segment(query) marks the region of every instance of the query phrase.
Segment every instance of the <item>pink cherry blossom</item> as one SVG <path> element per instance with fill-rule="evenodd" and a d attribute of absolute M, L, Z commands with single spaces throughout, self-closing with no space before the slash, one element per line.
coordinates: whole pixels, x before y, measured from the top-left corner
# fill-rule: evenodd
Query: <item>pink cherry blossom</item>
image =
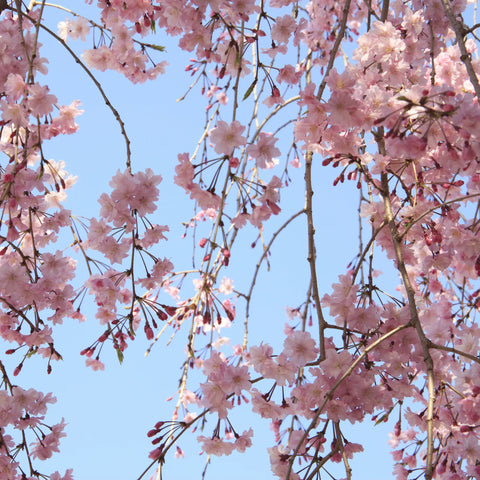
<path fill-rule="evenodd" d="M 204 436 L 200 436 L 196 438 L 202 445 L 202 449 L 206 454 L 219 456 L 226 455 L 230 455 L 233 451 L 235 447 L 233 443 L 223 441 L 219 437 L 209 438 Z"/>
<path fill-rule="evenodd" d="M 90 321 L 99 330 L 81 351 L 89 368 L 104 370 L 111 348 L 121 362 L 130 343 L 146 337 L 151 348 L 184 340 L 178 387 L 173 409 L 148 432 L 153 445 L 149 457 L 156 466 L 185 454 L 177 441 L 201 427 L 200 446 L 207 455 L 242 453 L 252 444 L 254 416 L 270 420 L 271 443 L 266 446 L 273 475 L 284 480 L 316 476 L 319 465 L 330 471 L 329 463 L 343 463 L 349 478 L 356 473 L 347 461 L 366 448 L 377 448 L 343 425 L 369 421 L 392 424 L 393 474 L 401 479 L 455 480 L 479 477 L 479 364 L 480 252 L 478 202 L 480 191 L 480 122 L 477 44 L 468 1 L 362 2 L 255 0 L 100 0 L 95 7 L 87 0 L 88 8 L 15 3 L 0 9 L 0 147 L 3 158 L 0 175 L 0 335 L 7 344 L 2 364 L 0 476 L 10 479 L 30 477 L 72 480 L 72 472 L 45 474 L 39 467 L 59 450 L 65 423 L 51 423 L 46 409 L 55 397 L 15 385 L 26 380 L 25 372 L 43 363 L 45 374 L 55 374 L 54 361 L 62 360 L 56 326 L 70 319 Z M 173 182 L 184 191 L 159 190 L 162 177 L 151 168 L 142 169 L 136 144 L 152 140 L 134 136 L 131 122 L 115 104 L 115 80 L 89 70 L 114 70 L 136 85 L 166 72 L 166 58 L 180 61 L 171 44 L 190 53 L 185 72 L 189 96 L 200 98 L 203 121 L 192 144 L 187 121 L 182 129 L 189 152 L 178 154 Z M 49 157 L 62 136 L 79 131 L 80 100 L 59 106 L 61 96 L 46 65 L 59 63 L 52 45 L 55 41 L 97 90 L 118 126 L 125 150 L 105 191 L 99 193 L 99 215 L 85 222 L 81 212 L 64 209 L 75 180 L 62 163 Z M 337 249 L 347 258 L 331 288 L 323 282 Z M 178 256 L 162 242 L 168 230 L 177 243 Z M 57 9 L 63 11 L 57 34 L 48 36 Z M 136 117 L 137 135 L 144 135 L 152 122 Z M 333 241 L 328 235 L 331 209 L 335 214 L 335 229 Z M 175 37 L 165 53 L 159 44 L 166 35 Z M 122 95 L 138 99 L 122 82 Z M 160 143 L 168 158 L 168 133 Z M 168 162 L 160 166 L 170 186 Z M 288 324 L 281 329 L 286 304 Z M 158 91 L 174 95 L 169 86 Z"/>
<path fill-rule="evenodd" d="M 288 43 L 288 41 L 290 36 L 297 26 L 297 24 L 294 19 L 291 15 L 286 15 L 281 17 L 277 17 L 273 26 L 270 33 L 271 37 L 275 42 L 280 43 Z"/>
<path fill-rule="evenodd" d="M 215 151 L 220 154 L 231 155 L 234 148 L 238 147 L 246 144 L 246 138 L 240 134 L 246 129 L 239 121 L 234 121 L 229 125 L 225 121 L 219 120 L 215 128 L 210 133 L 209 138 L 215 146 Z"/>
<path fill-rule="evenodd" d="M 85 364 L 86 362 L 86 366 L 92 368 L 92 370 L 97 371 L 102 370 L 102 372 L 105 368 L 104 364 L 100 361 L 97 359 L 87 358 Z"/>
<path fill-rule="evenodd" d="M 317 357 L 315 342 L 308 332 L 295 331 L 288 335 L 284 342 L 284 353 L 289 359 L 293 363 L 299 367 L 305 365 L 309 362 L 313 361 Z"/>
<path fill-rule="evenodd" d="M 247 153 L 256 159 L 257 166 L 261 168 L 273 168 L 279 161 L 272 157 L 276 157 L 280 155 L 280 150 L 274 146 L 277 140 L 272 134 L 261 132 L 259 138 L 256 143 L 248 146 L 247 149 Z"/>
<path fill-rule="evenodd" d="M 50 433 L 43 437 L 41 441 L 38 441 L 33 444 L 32 455 L 33 457 L 38 459 L 43 460 L 50 458 L 53 454 L 53 452 L 59 452 L 59 448 L 60 438 L 67 436 L 63 431 L 66 425 L 63 420 L 63 418 L 61 423 L 53 426 Z"/>

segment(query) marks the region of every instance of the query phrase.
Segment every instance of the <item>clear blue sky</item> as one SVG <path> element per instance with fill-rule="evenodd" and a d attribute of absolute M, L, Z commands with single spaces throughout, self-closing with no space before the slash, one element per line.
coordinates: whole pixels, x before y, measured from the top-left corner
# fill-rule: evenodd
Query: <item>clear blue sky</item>
<path fill-rule="evenodd" d="M 102 357 L 106 364 L 105 372 L 94 372 L 84 367 L 84 358 L 78 354 L 102 332 L 90 306 L 85 324 L 70 321 L 56 330 L 56 343 L 65 360 L 55 365 L 53 373 L 47 378 L 43 362 L 27 361 L 18 381 L 23 387 L 33 386 L 44 392 L 53 391 L 59 402 L 51 407 L 48 420 L 66 419 L 68 437 L 62 441 L 61 450 L 50 462 L 51 470 L 73 468 L 76 480 L 131 480 L 137 478 L 148 463 L 147 455 L 151 447 L 145 434 L 156 421 L 170 419 L 174 402 L 166 403 L 166 398 L 176 391 L 183 354 L 182 338 L 178 338 L 170 347 L 164 347 L 168 336 L 161 340 L 146 359 L 144 353 L 148 345 L 142 334 L 127 350 L 124 363 L 120 365 L 108 349 Z M 135 171 L 149 167 L 164 177 L 158 210 L 155 217 L 157 223 L 170 225 L 169 241 L 163 244 L 164 255 L 187 266 L 191 255 L 191 239 L 180 239 L 183 230 L 181 222 L 190 219 L 192 204 L 172 180 L 177 153 L 192 152 L 202 131 L 204 116 L 204 103 L 195 90 L 183 103 L 176 102 L 192 81 L 183 71 L 189 57 L 175 47 L 176 41 L 169 40 L 159 32 L 157 42 L 168 47 L 164 57 L 170 64 L 165 75 L 151 83 L 134 86 L 115 73 L 96 74 L 114 105 L 121 114 L 132 142 L 132 161 Z M 93 84 L 63 49 L 43 36 L 44 54 L 50 61 L 47 83 L 62 105 L 80 98 L 85 113 L 77 119 L 81 130 L 75 135 L 48 142 L 45 150 L 48 158 L 65 161 L 67 170 L 78 177 L 77 185 L 70 191 L 67 205 L 75 214 L 90 217 L 98 212 L 97 197 L 108 188 L 110 177 L 125 165 L 125 147 L 118 126 Z M 287 320 L 284 310 L 286 305 L 295 306 L 304 301 L 308 281 L 303 275 L 306 264 L 305 221 L 302 217 L 273 249 L 271 272 L 262 271 L 251 323 L 251 342 L 263 340 L 279 346 L 283 340 L 283 325 Z M 325 293 L 355 254 L 357 243 L 356 208 L 359 196 L 353 184 L 334 189 L 331 185 L 336 172 L 317 165 L 315 200 L 321 293 Z M 275 442 L 266 422 L 239 413 L 236 417 L 239 430 L 248 429 L 252 422 L 255 429 L 254 447 L 244 454 L 214 460 L 206 477 L 211 480 L 242 480 L 246 477 L 272 479 L 266 449 Z M 356 480 L 382 480 L 391 476 L 391 460 L 387 441 L 389 428 L 369 426 L 356 436 L 352 433 L 350 441 L 361 441 L 368 452 L 352 464 Z M 200 478 L 206 457 L 198 455 L 199 448 L 190 436 L 178 444 L 187 452 L 184 460 L 169 459 L 164 471 L 164 480 Z M 253 229 L 246 236 L 241 256 L 233 257 L 229 269 L 237 287 L 246 286 L 262 250 L 247 246 L 257 237 Z M 295 212 L 303 207 L 303 171 L 290 169 L 294 186 L 283 194 L 282 208 Z M 49 12 L 54 26 L 66 17 L 65 13 Z M 69 0 L 61 3 L 85 11 L 84 2 Z M 245 268 L 245 257 L 252 262 Z"/>

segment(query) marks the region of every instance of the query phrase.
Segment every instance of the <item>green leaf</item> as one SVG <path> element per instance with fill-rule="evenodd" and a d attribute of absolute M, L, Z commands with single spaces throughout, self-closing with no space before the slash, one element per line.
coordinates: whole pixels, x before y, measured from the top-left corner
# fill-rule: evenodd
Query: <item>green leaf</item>
<path fill-rule="evenodd" d="M 29 358 L 33 356 L 37 353 L 37 348 L 33 348 L 32 350 L 28 351 L 28 352 L 26 357 Z"/>
<path fill-rule="evenodd" d="M 116 350 L 118 359 L 120 364 L 122 364 L 124 357 L 123 353 L 118 347 Z"/>
<path fill-rule="evenodd" d="M 249 97 L 253 90 L 257 82 L 256 78 L 249 87 L 244 95 L 243 100 L 245 100 Z"/>
<path fill-rule="evenodd" d="M 145 44 L 145 46 L 153 49 L 159 51 L 163 52 L 165 51 L 165 47 L 160 45 L 150 44 Z"/>
<path fill-rule="evenodd" d="M 385 420 L 388 419 L 388 414 L 386 414 L 382 415 L 375 423 L 375 426 L 380 425 L 378 424 L 384 423 Z"/>

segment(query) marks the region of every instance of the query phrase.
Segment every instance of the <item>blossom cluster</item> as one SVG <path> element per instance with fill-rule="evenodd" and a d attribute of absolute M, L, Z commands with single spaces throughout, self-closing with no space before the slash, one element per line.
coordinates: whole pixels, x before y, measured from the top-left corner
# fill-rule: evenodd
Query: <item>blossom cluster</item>
<path fill-rule="evenodd" d="M 39 478 L 36 461 L 51 458 L 64 434 L 64 420 L 49 427 L 43 422 L 54 396 L 13 385 L 12 377 L 21 378 L 23 363 L 36 354 L 46 358 L 48 374 L 61 355 L 55 344 L 55 326 L 68 319 L 84 320 L 84 301 L 93 300 L 101 333 L 81 353 L 92 370 L 104 370 L 101 354 L 110 342 L 122 362 L 127 346 L 142 330 L 151 348 L 163 331 L 186 331 L 186 354 L 172 421 L 159 421 L 147 434 L 155 448 L 149 455 L 160 471 L 170 449 L 184 456 L 176 441 L 188 429 L 204 428 L 197 438 L 205 454 L 221 456 L 253 446 L 254 428 L 237 429 L 234 410 L 249 411 L 271 421 L 274 445 L 267 449 L 274 475 L 284 480 L 315 479 L 328 462 L 343 463 L 347 479 L 353 475 L 348 461 L 365 447 L 344 435 L 343 423 L 395 421 L 390 441 L 397 479 L 469 480 L 480 477 L 479 407 L 480 403 L 479 363 L 480 251 L 478 200 L 480 193 L 480 74 L 475 27 L 469 27 L 467 1 L 423 0 L 380 2 L 317 0 L 99 0 L 99 20 L 93 21 L 59 6 L 68 15 L 55 32 L 45 26 L 52 4 L 33 1 L 29 10 L 20 2 L 0 2 L 0 334 L 16 364 L 11 373 L 1 360 L 0 421 L 0 473 L 10 479 Z M 62 107 L 47 83 L 47 59 L 41 53 L 42 28 L 74 56 L 106 100 L 103 88 L 89 69 L 118 71 L 135 84 L 154 79 L 166 70 L 166 62 L 153 59 L 163 48 L 150 41 L 157 29 L 178 39 L 179 47 L 193 55 L 185 70 L 205 103 L 205 123 L 196 151 L 179 154 L 173 180 L 195 203 L 195 213 L 183 223 L 195 246 L 191 269 L 175 272 L 173 261 L 162 253 L 161 243 L 170 227 L 155 222 L 161 176 L 149 169 L 136 172 L 123 120 L 107 100 L 127 145 L 126 169 L 119 169 L 110 182 L 111 191 L 99 195 L 99 214 L 85 225 L 62 206 L 75 181 L 62 162 L 47 158 L 47 141 L 59 135 L 76 133 L 80 101 Z M 263 264 L 270 266 L 274 242 L 300 214 L 306 220 L 294 235 L 308 246 L 305 275 L 292 283 L 305 283 L 306 299 L 286 312 L 290 318 L 282 348 L 248 337 L 249 322 L 266 320 L 253 312 L 254 292 Z M 314 192 L 323 186 L 312 180 L 312 168 L 335 168 L 334 187 L 360 189 L 360 243 L 355 258 L 326 294 L 318 292 L 317 256 L 328 255 L 314 229 L 322 210 L 333 206 L 315 204 Z M 289 167 L 304 168 L 304 185 L 295 215 L 282 199 L 281 191 L 292 183 Z M 253 233 L 252 248 L 263 247 L 249 286 L 241 284 L 249 257 L 236 245 Z M 379 248 L 400 280 L 392 287 L 376 269 Z M 227 327 L 243 323 L 242 337 L 229 356 Z M 54 246 L 66 231 L 74 233 L 67 248 Z M 77 261 L 86 262 L 87 278 L 77 278 Z M 89 39 L 94 47 L 77 54 L 78 42 Z M 50 480 L 71 480 L 72 472 L 50 474 Z M 207 415 L 217 421 L 208 433 Z"/>

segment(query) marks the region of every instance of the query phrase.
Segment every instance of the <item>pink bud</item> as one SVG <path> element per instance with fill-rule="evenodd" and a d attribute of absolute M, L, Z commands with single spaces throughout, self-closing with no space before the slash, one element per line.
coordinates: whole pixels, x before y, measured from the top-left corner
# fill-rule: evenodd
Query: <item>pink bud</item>
<path fill-rule="evenodd" d="M 161 445 L 161 446 L 150 452 L 149 457 L 150 459 L 155 460 L 156 460 L 162 456 L 163 449 L 163 445 Z"/>
<path fill-rule="evenodd" d="M 238 168 L 239 164 L 239 159 L 235 157 L 231 157 L 230 159 L 229 157 L 229 166 L 232 168 Z"/>
<path fill-rule="evenodd" d="M 161 306 L 166 310 L 166 311 L 168 315 L 172 316 L 176 314 L 177 308 L 175 307 L 164 305 Z"/>
<path fill-rule="evenodd" d="M 450 104 L 444 104 L 446 105 L 442 105 L 442 110 L 446 112 L 450 112 L 454 110 L 454 106 Z"/>
<path fill-rule="evenodd" d="M 184 453 L 181 449 L 181 448 L 177 446 L 176 449 L 175 457 L 179 458 L 183 458 L 184 457 Z"/>
<path fill-rule="evenodd" d="M 208 240 L 206 238 L 202 238 L 199 242 L 199 246 L 202 248 L 204 248 Z"/>
<path fill-rule="evenodd" d="M 276 203 L 272 202 L 269 200 L 266 201 L 267 205 L 270 209 L 274 215 L 278 215 L 280 213 L 281 209 Z"/>
<path fill-rule="evenodd" d="M 437 474 L 441 475 L 446 472 L 447 468 L 446 469 L 448 457 L 446 457 L 442 463 L 438 465 L 435 471 Z"/>
<path fill-rule="evenodd" d="M 154 334 L 152 329 L 148 323 L 146 323 L 144 329 L 147 339 L 148 340 L 152 340 L 154 336 Z"/>

